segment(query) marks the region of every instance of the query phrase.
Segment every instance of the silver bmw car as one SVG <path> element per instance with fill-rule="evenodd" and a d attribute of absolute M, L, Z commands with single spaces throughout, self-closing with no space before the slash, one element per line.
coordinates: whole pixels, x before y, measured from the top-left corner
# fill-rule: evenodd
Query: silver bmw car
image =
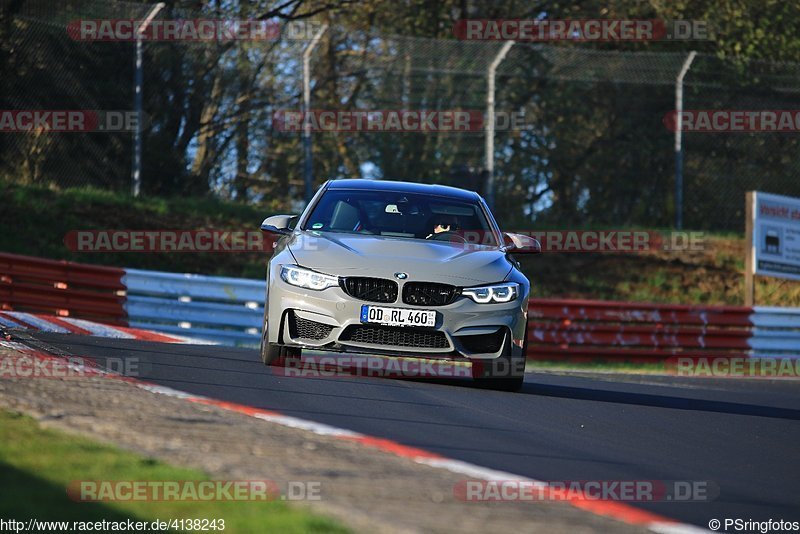
<path fill-rule="evenodd" d="M 267 288 L 260 356 L 265 364 L 285 366 L 300 361 L 303 349 L 377 354 L 382 356 L 417 357 L 472 362 L 472 378 L 493 389 L 517 391 L 523 383 L 527 334 L 527 313 L 530 284 L 513 255 L 539 252 L 542 248 L 534 238 L 501 232 L 485 201 L 477 193 L 447 186 L 372 180 L 338 180 L 325 182 L 301 215 L 277 215 L 265 219 L 260 229 L 279 236 L 267 270 Z"/>

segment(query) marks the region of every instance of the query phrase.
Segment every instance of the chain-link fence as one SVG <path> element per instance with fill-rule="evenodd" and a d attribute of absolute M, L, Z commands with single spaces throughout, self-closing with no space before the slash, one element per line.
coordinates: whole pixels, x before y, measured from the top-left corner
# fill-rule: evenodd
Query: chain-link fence
<path fill-rule="evenodd" d="M 0 26 L 0 110 L 131 110 L 133 100 L 132 76 L 134 61 L 134 48 L 131 42 L 86 43 L 73 40 L 66 29 L 71 21 L 81 18 L 121 18 L 140 19 L 150 7 L 140 4 L 121 2 L 110 3 L 99 1 L 82 2 L 70 9 L 57 6 L 47 0 L 33 0 L 19 3 L 18 11 L 10 12 L 11 2 L 2 2 Z M 63 186 L 93 186 L 115 190 L 130 188 L 132 146 L 130 133 L 104 133 L 46 132 L 33 130 L 29 132 L 0 132 L 0 166 L 3 176 L 22 183 L 42 183 Z"/>
<path fill-rule="evenodd" d="M 497 68 L 496 112 L 525 115 L 524 128 L 495 131 L 496 207 L 501 217 L 514 224 L 671 226 L 675 220 L 675 170 L 674 133 L 668 126 L 667 116 L 675 109 L 675 83 L 688 52 L 626 52 L 540 44 L 514 44 Z M 496 42 L 469 42 L 367 34 L 334 29 L 326 35 L 326 47 L 316 55 L 311 68 L 316 85 L 313 99 L 339 109 L 465 109 L 483 111 L 487 105 L 487 71 L 504 44 Z M 800 195 L 798 133 L 683 133 L 684 159 L 684 218 L 689 228 L 742 231 L 744 222 L 744 193 L 750 189 Z M 481 189 L 485 187 L 485 133 L 480 129 L 466 133 L 437 134 L 370 132 L 315 134 L 315 144 L 337 144 L 339 157 L 316 161 L 316 176 L 355 176 L 366 166 L 376 177 L 444 182 Z M 684 81 L 684 110 L 798 110 L 800 103 L 800 64 L 725 61 L 708 54 L 698 54 Z"/>
<path fill-rule="evenodd" d="M 604 50 L 574 44 L 514 44 L 497 65 L 495 107 L 497 114 L 523 116 L 520 127 L 496 129 L 494 146 L 496 211 L 506 224 L 671 226 L 675 217 L 675 162 L 673 134 L 664 119 L 675 108 L 675 81 L 688 53 Z M 282 21 L 279 33 L 267 40 L 147 41 L 144 48 L 144 136 L 142 191 L 148 195 L 216 195 L 250 201 L 287 205 L 303 197 L 303 146 L 300 132 L 275 129 L 274 114 L 303 109 L 303 54 L 310 42 L 310 32 L 290 32 Z M 489 69 L 505 43 L 379 35 L 331 24 L 310 56 L 311 110 L 463 110 L 482 115 L 487 107 Z M 29 2 L 3 19 L 3 71 L 16 73 L 0 79 L 0 99 L 5 109 L 132 109 L 135 48 L 133 42 L 85 42 L 69 37 L 66 27 L 75 19 L 142 19 L 153 5 L 94 0 L 76 0 L 55 6 L 45 1 Z M 744 192 L 752 189 L 799 196 L 797 133 L 704 133 L 684 132 L 685 226 L 689 228 L 742 231 Z M 465 131 L 445 132 L 345 130 L 312 132 L 314 184 L 329 178 L 366 177 L 447 183 L 486 191 L 485 131 L 481 122 Z M 130 190 L 133 143 L 131 133 L 1 134 L 0 169 L 4 177 L 28 183 L 55 183 L 61 186 L 91 185 L 121 191 Z M 684 109 L 800 109 L 800 64 L 733 61 L 699 53 L 685 79 Z M 161 9 L 157 19 L 251 18 L 252 13 L 240 6 L 238 12 Z"/>
<path fill-rule="evenodd" d="M 800 197 L 800 131 L 788 132 L 736 133 L 688 133 L 684 134 L 686 199 L 686 224 L 691 227 L 744 231 L 744 196 L 746 191 L 755 190 Z M 686 78 L 685 109 L 782 110 L 800 110 L 800 64 L 755 61 L 742 65 L 726 62 L 714 57 L 699 55 Z"/>

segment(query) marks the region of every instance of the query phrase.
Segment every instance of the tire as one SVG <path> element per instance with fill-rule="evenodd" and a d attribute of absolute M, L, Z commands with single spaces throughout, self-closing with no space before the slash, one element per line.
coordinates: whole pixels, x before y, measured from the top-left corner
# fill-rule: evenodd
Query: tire
<path fill-rule="evenodd" d="M 261 358 L 263 363 L 267 366 L 287 367 L 300 362 L 302 354 L 302 349 L 294 347 L 290 347 L 262 342 L 261 347 Z"/>
<path fill-rule="evenodd" d="M 289 347 L 281 345 L 269 343 L 267 340 L 268 333 L 266 321 L 262 335 L 260 349 L 260 354 L 262 362 L 267 366 L 285 367 L 290 365 L 299 363 L 302 355 L 302 349 L 295 347 Z"/>
<path fill-rule="evenodd" d="M 473 379 L 476 385 L 482 388 L 510 392 L 517 392 L 522 388 L 524 381 L 524 370 L 525 362 L 512 362 L 511 338 L 506 341 L 503 353 L 497 360 L 473 362 Z M 526 352 L 527 345 L 527 326 L 523 346 L 523 356 Z"/>

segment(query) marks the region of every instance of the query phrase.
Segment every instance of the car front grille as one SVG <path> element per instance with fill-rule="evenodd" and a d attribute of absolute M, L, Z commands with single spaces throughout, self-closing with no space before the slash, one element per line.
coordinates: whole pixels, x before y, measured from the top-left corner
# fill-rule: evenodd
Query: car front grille
<path fill-rule="evenodd" d="M 456 299 L 459 294 L 458 288 L 451 285 L 427 282 L 409 282 L 404 285 L 403 290 L 403 302 L 410 305 L 431 306 L 442 306 L 450 304 Z"/>
<path fill-rule="evenodd" d="M 394 327 L 374 325 L 351 325 L 340 335 L 340 342 L 348 341 L 365 344 L 422 348 L 436 348 L 441 349 L 448 348 L 449 344 L 445 335 L 441 331 L 416 329 L 405 327 Z"/>
<path fill-rule="evenodd" d="M 341 284 L 342 289 L 349 295 L 360 300 L 384 303 L 391 303 L 397 301 L 398 290 L 398 286 L 396 282 L 390 280 L 378 278 L 360 277 L 347 277 L 342 279 Z"/>
<path fill-rule="evenodd" d="M 293 338 L 297 339 L 320 340 L 327 338 L 331 333 L 333 326 L 328 325 L 296 316 L 293 312 L 290 312 L 289 321 L 290 333 Z"/>

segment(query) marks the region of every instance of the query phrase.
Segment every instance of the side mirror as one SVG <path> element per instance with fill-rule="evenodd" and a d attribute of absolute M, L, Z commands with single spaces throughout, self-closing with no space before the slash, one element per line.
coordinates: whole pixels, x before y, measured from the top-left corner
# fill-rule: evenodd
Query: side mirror
<path fill-rule="evenodd" d="M 536 239 L 526 235 L 506 232 L 503 233 L 506 248 L 507 247 L 508 252 L 519 254 L 537 254 L 542 252 L 541 243 Z"/>
<path fill-rule="evenodd" d="M 265 219 L 262 223 L 260 229 L 265 232 L 276 233 L 276 234 L 287 235 L 292 233 L 291 225 L 297 217 L 296 215 L 275 215 Z"/>

